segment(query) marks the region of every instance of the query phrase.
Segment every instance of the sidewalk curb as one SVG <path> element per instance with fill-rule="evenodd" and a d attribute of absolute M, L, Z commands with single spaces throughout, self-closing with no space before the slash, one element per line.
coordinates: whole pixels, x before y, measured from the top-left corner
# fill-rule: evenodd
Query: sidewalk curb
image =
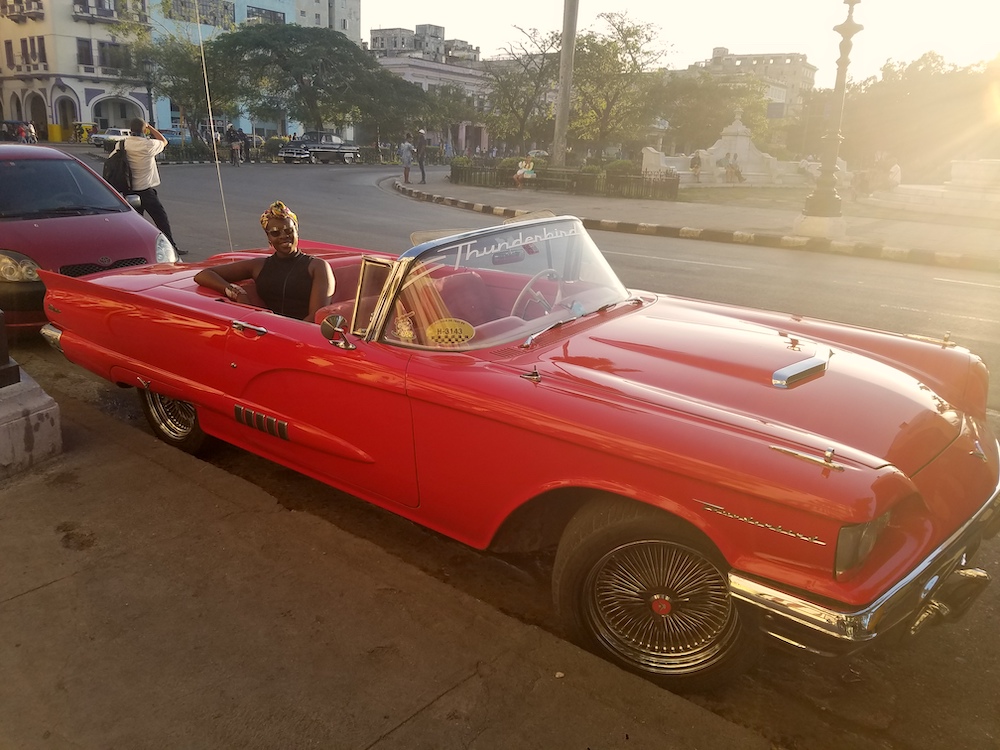
<path fill-rule="evenodd" d="M 883 243 L 858 240 L 839 240 L 792 235 L 687 227 L 597 219 L 580 217 L 587 229 L 683 239 L 689 239 L 836 254 L 961 269 L 1000 272 L 1000 260 L 959 253 L 917 250 L 887 246 Z M 394 180 L 393 189 L 413 199 L 508 218 L 530 213 L 528 210 L 493 206 L 425 192 L 405 186 Z"/>

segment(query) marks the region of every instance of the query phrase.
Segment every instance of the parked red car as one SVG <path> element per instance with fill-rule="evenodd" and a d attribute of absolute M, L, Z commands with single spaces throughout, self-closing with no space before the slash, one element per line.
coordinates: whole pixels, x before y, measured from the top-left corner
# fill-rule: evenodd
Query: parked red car
<path fill-rule="evenodd" d="M 41 269 L 72 276 L 78 276 L 109 269 L 148 264 L 176 262 L 177 257 L 173 247 L 162 233 L 138 214 L 125 199 L 84 163 L 56 149 L 35 145 L 0 144 L 0 304 L 9 331 L 39 329 L 47 320 L 42 310 L 44 287 L 36 272 Z"/>
<path fill-rule="evenodd" d="M 43 272 L 51 323 L 43 332 L 69 359 L 120 385 L 136 387 L 151 428 L 162 440 L 194 453 L 212 436 L 267 457 L 478 548 L 529 550 L 557 548 L 552 585 L 556 606 L 578 642 L 672 689 L 698 689 L 727 680 L 754 661 L 760 633 L 819 654 L 849 653 L 891 633 L 916 633 L 929 622 L 961 616 L 990 578 L 967 563 L 981 542 L 1000 530 L 998 445 L 986 423 L 987 370 L 979 358 L 955 344 L 625 289 L 577 219 L 559 217 L 506 225 L 425 242 L 397 257 L 312 242 L 299 246 L 331 263 L 337 282 L 335 300 L 312 324 L 233 302 L 193 283 L 201 264 L 128 269 L 79 280 Z"/>

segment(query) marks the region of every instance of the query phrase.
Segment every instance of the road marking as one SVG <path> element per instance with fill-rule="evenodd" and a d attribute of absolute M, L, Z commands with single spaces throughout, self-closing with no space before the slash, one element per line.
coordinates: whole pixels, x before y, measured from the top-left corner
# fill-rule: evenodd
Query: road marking
<path fill-rule="evenodd" d="M 991 324 L 1000 325 L 1000 321 L 996 320 L 976 317 L 956 314 L 938 310 L 934 311 L 925 309 L 883 304 L 880 307 L 884 309 L 898 310 L 938 316 L 945 316 L 958 319 Z"/>
<path fill-rule="evenodd" d="M 951 279 L 937 277 L 932 280 L 947 283 L 976 286 L 995 289 L 1000 289 L 1000 284 L 991 284 Z"/>
<path fill-rule="evenodd" d="M 659 260 L 665 262 L 679 263 L 708 266 L 741 270 L 756 270 L 752 267 L 748 267 L 725 264 L 667 258 L 637 254 L 602 250 L 603 254 L 608 255 L 616 255 L 628 257 L 640 258 L 648 260 Z"/>

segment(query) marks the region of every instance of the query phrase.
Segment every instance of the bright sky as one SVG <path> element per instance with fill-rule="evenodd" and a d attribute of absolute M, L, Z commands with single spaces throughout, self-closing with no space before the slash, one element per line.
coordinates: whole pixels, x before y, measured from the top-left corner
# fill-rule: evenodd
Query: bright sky
<path fill-rule="evenodd" d="M 611 9 L 626 12 L 633 21 L 657 25 L 666 66 L 675 70 L 711 57 L 713 46 L 727 47 L 732 54 L 803 53 L 818 69 L 816 87 L 833 88 L 841 37 L 831 28 L 846 19 L 848 7 L 840 0 L 656 0 L 579 0 L 578 29 L 606 30 L 597 20 L 597 14 Z M 864 0 L 854 7 L 854 19 L 866 28 L 855 36 L 848 76 L 856 80 L 876 75 L 887 59 L 909 63 L 930 50 L 941 54 L 948 63 L 964 66 L 1000 56 L 1000 3 L 993 0 Z M 457 2 L 453 0 L 362 0 L 362 40 L 369 41 L 369 28 L 410 28 L 424 23 L 444 26 L 447 39 L 462 39 L 480 48 L 483 57 L 495 56 L 505 44 L 521 36 L 515 26 L 549 31 L 562 29 L 563 0 L 506 0 L 496 3 Z"/>

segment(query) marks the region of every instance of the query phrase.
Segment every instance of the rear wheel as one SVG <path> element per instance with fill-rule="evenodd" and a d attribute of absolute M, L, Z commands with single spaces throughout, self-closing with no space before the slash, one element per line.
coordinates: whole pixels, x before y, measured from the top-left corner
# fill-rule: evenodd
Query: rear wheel
<path fill-rule="evenodd" d="M 197 412 L 193 404 L 185 401 L 173 399 L 144 389 L 139 391 L 141 407 L 146 418 L 157 438 L 190 454 L 197 454 L 207 445 L 210 439 L 201 429 L 198 421 Z"/>
<path fill-rule="evenodd" d="M 731 680 L 752 665 L 758 652 L 757 632 L 737 608 L 728 590 L 727 567 L 719 552 L 689 526 L 657 509 L 634 502 L 602 499 L 583 507 L 568 525 L 558 549 L 553 572 L 553 594 L 558 611 L 571 636 L 584 647 L 673 691 L 703 690 Z"/>

